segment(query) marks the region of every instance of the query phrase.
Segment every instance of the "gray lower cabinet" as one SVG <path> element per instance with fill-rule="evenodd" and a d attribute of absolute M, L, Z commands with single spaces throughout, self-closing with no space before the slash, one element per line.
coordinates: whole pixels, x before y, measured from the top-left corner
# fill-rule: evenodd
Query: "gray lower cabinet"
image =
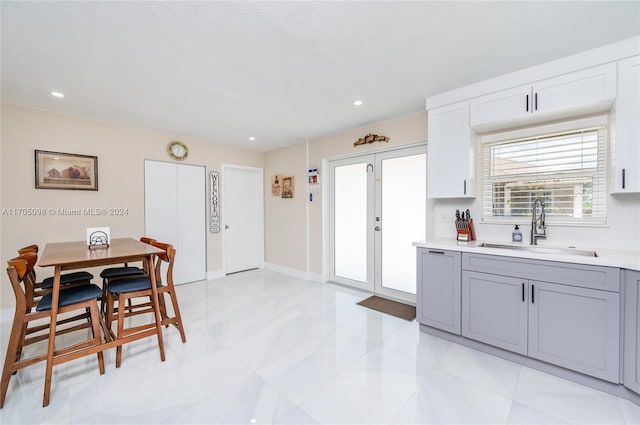
<path fill-rule="evenodd" d="M 462 336 L 616 383 L 619 383 L 620 315 L 620 294 L 615 291 L 617 278 L 619 283 L 619 269 L 609 270 L 605 267 L 592 267 L 590 271 L 582 269 L 572 273 L 576 265 L 544 262 L 538 271 L 536 261 L 499 261 L 501 257 L 465 254 L 463 260 L 462 285 Z M 615 289 L 611 291 L 558 283 L 561 281 L 576 283 L 585 282 L 585 286 L 593 286 L 595 282 L 602 287 Z M 535 280 L 533 276 L 542 276 L 551 268 L 556 272 L 548 275 L 557 282 L 544 282 Z M 485 273 L 489 268 L 496 273 Z M 634 317 L 636 325 L 640 322 Z M 636 337 L 640 336 L 636 329 Z"/>
<path fill-rule="evenodd" d="M 462 271 L 462 335 L 469 338 L 522 354 L 527 355 L 527 324 L 528 306 L 526 300 L 526 281 L 522 279 L 469 271 Z"/>
<path fill-rule="evenodd" d="M 619 293 L 534 281 L 530 281 L 531 301 L 529 305 L 528 348 L 529 356 L 615 383 L 619 383 L 619 347 L 620 297 Z"/>
<path fill-rule="evenodd" d="M 433 249 L 417 248 L 417 316 L 420 323 L 449 332 L 460 335 L 461 293 L 461 252 L 448 251 Z"/>
<path fill-rule="evenodd" d="M 637 313 L 640 306 L 640 272 L 631 271 L 627 270 L 625 282 L 625 313 L 624 324 L 625 328 L 624 357 L 624 385 L 636 393 L 640 393 L 640 352 L 639 348 L 640 342 L 640 314 Z"/>

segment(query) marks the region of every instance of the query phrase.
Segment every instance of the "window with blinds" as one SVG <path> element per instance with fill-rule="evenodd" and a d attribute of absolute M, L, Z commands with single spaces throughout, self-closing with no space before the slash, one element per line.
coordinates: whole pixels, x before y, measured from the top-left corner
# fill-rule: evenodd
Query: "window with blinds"
<path fill-rule="evenodd" d="M 532 206 L 536 198 L 541 197 L 545 201 L 546 223 L 604 224 L 606 220 L 606 127 L 591 127 L 572 131 L 518 139 L 484 143 L 483 148 L 484 173 L 483 186 L 483 216 L 486 221 L 526 222 L 517 217 L 530 217 Z"/>

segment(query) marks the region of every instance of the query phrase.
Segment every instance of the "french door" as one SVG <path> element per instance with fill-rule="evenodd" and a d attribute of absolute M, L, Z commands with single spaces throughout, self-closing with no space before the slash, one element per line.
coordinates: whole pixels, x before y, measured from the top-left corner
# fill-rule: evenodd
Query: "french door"
<path fill-rule="evenodd" d="M 412 242 L 426 238 L 426 146 L 419 146 L 330 161 L 330 250 L 331 254 L 330 279 L 336 282 L 364 289 L 381 295 L 415 303 L 416 281 L 416 254 Z"/>

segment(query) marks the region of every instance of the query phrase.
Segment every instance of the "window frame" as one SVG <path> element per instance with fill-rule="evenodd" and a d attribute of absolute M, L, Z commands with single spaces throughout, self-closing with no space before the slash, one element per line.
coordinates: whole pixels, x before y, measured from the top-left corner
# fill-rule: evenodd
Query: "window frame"
<path fill-rule="evenodd" d="M 530 223 L 530 215 L 494 215 L 493 180 L 489 189 L 487 181 L 490 174 L 491 160 L 487 158 L 490 150 L 487 146 L 511 142 L 525 141 L 537 138 L 544 138 L 581 131 L 599 130 L 598 154 L 604 156 L 598 158 L 598 171 L 592 175 L 597 175 L 601 182 L 596 189 L 600 191 L 600 198 L 601 206 L 595 218 L 571 217 L 551 217 L 547 215 L 546 221 L 548 225 L 565 225 L 585 227 L 601 227 L 607 225 L 607 206 L 609 162 L 609 150 L 610 128 L 607 114 L 588 117 L 515 129 L 492 132 L 478 135 L 479 147 L 478 165 L 481 170 L 482 210 L 482 222 L 493 224 L 525 224 Z M 546 174 L 541 180 L 551 180 Z M 517 185 L 517 182 L 507 183 L 513 186 Z"/>

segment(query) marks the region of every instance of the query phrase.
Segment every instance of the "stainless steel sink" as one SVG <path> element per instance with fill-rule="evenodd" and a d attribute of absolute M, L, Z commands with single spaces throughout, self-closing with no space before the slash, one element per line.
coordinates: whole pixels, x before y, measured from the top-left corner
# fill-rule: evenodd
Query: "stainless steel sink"
<path fill-rule="evenodd" d="M 511 245 L 505 244 L 483 243 L 478 246 L 486 248 L 507 249 L 521 251 L 525 251 L 534 253 L 547 254 L 572 255 L 594 257 L 598 257 L 596 251 L 590 250 L 582 250 L 569 247 L 565 248 L 545 247 L 530 245 Z"/>

